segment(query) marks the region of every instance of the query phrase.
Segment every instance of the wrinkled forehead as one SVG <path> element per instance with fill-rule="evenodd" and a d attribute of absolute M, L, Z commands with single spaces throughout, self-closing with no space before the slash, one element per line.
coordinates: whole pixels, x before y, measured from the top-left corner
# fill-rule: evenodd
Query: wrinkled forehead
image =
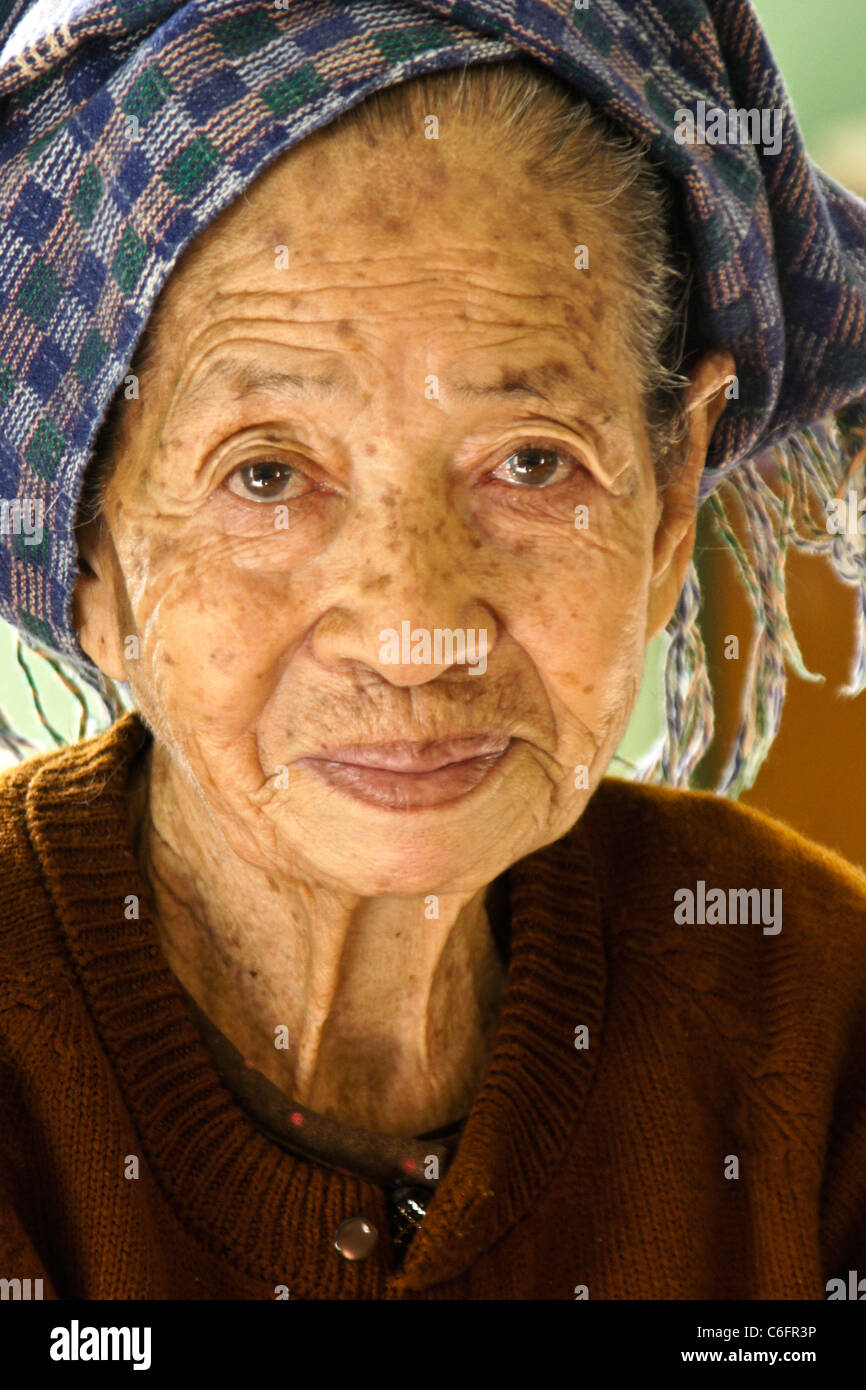
<path fill-rule="evenodd" d="M 467 292 L 489 297 L 492 316 L 497 297 L 527 298 L 521 312 L 531 322 L 530 302 L 560 299 L 564 333 L 591 323 L 597 336 L 607 315 L 623 327 L 635 249 L 627 244 L 606 209 L 594 207 L 575 192 L 550 187 L 494 126 L 474 121 L 444 140 L 409 143 L 399 130 L 381 133 L 372 145 L 351 128 L 327 127 L 277 158 L 184 252 L 154 307 L 148 329 L 156 351 L 178 363 L 190 338 L 210 319 L 251 311 L 268 318 L 271 306 L 279 316 L 356 318 L 368 324 L 400 298 L 397 288 L 418 286 L 418 296 L 433 315 L 434 303 L 426 299 L 426 278 L 438 287 L 441 308 L 448 306 L 450 285 L 455 314 L 465 307 Z"/>
<path fill-rule="evenodd" d="M 644 429 L 640 419 L 641 364 L 634 360 L 628 319 L 635 309 L 635 248 L 628 244 L 609 208 L 582 200 L 579 192 L 550 186 L 496 129 L 470 122 L 444 140 L 409 142 L 400 130 L 380 132 L 373 146 L 351 129 L 329 126 L 279 157 L 186 249 L 151 313 L 143 352 L 132 368 L 142 375 L 140 396 L 124 419 L 125 444 L 112 477 L 115 497 L 167 486 L 206 437 L 210 443 L 264 420 L 293 424 L 350 450 L 350 438 L 374 424 L 395 442 L 400 432 L 434 428 L 423 385 L 435 374 L 442 456 L 461 438 L 525 408 L 605 434 L 608 453 L 631 450 Z"/>

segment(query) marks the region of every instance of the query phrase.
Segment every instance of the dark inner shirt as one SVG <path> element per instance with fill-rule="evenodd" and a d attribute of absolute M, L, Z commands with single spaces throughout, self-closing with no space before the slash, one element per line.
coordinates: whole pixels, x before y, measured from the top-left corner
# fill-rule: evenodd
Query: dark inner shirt
<path fill-rule="evenodd" d="M 338 1172 L 353 1175 L 381 1186 L 389 1194 L 392 1242 L 399 1261 L 404 1255 L 414 1233 L 422 1221 L 428 1202 L 456 1151 L 467 1118 L 411 1138 L 402 1138 L 345 1124 L 310 1110 L 286 1095 L 258 1070 L 250 1065 L 177 980 L 199 1032 L 226 1086 L 263 1133 L 272 1141 L 290 1153 Z M 486 902 L 494 939 L 506 969 L 510 958 L 510 910 L 506 872 L 489 886 Z"/>

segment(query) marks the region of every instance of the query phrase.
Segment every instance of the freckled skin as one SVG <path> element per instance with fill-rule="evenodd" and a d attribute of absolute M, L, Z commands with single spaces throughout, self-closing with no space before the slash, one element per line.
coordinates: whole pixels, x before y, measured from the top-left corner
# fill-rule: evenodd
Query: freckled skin
<path fill-rule="evenodd" d="M 351 134 L 321 131 L 272 165 L 186 254 L 159 301 L 155 376 L 130 411 L 123 452 L 109 490 L 105 523 L 85 530 L 75 608 L 82 647 L 113 677 L 127 681 L 157 740 L 131 800 L 131 821 L 167 959 L 181 980 L 246 1057 L 297 1100 L 344 1120 L 398 1134 L 414 1134 L 465 1115 L 488 1063 L 504 981 L 489 929 L 485 890 L 510 864 L 563 835 L 579 817 L 607 767 L 634 708 L 647 643 L 671 615 L 693 550 L 696 487 L 733 363 L 727 353 L 708 354 L 693 372 L 690 454 L 680 483 L 658 498 L 636 381 L 619 333 L 624 253 L 601 209 L 581 209 L 514 170 L 496 135 L 454 127 L 437 142 L 382 139 L 359 146 Z M 497 730 L 512 737 L 511 754 L 468 798 L 429 811 L 395 812 L 361 804 L 322 783 L 297 760 L 327 745 L 434 738 Z M 198 378 L 230 350 L 265 370 L 353 373 L 347 395 L 286 397 L 238 390 L 218 379 L 183 413 Z M 379 632 L 408 620 L 413 628 L 486 630 L 488 668 L 385 663 Z M 528 367 L 544 366 L 552 405 L 520 396 L 463 398 L 448 385 L 452 373 L 507 387 Z M 509 456 L 540 436 L 562 459 L 552 484 L 538 488 L 505 468 Z M 295 468 L 284 500 L 243 495 L 241 467 L 265 457 Z M 592 250 L 591 271 L 573 269 L 575 227 Z M 289 1026 L 289 1052 L 274 1051 L 272 1019 Z M 289 268 L 276 269 L 273 246 L 290 246 Z M 589 506 L 590 528 L 574 528 L 576 504 Z M 574 789 L 575 767 L 589 767 L 589 791 Z M 125 655 L 123 636 L 139 636 L 140 659 Z M 282 500 L 289 525 L 274 524 Z M 424 911 L 436 893 L 439 918 Z"/>

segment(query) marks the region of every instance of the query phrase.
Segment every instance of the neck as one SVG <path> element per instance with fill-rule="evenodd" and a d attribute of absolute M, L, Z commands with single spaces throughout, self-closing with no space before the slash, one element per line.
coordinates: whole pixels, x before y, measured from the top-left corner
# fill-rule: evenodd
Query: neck
<path fill-rule="evenodd" d="M 495 1035 L 507 975 L 494 941 L 487 907 L 502 900 L 488 890 L 436 895 L 362 897 L 292 875 L 279 866 L 267 870 L 241 859 L 216 832 L 155 742 L 140 767 L 131 803 L 134 839 L 163 951 L 173 972 L 203 1010 L 251 1064 L 297 1102 L 343 1122 L 401 1136 L 424 1133 L 464 1117 L 483 1078 Z"/>

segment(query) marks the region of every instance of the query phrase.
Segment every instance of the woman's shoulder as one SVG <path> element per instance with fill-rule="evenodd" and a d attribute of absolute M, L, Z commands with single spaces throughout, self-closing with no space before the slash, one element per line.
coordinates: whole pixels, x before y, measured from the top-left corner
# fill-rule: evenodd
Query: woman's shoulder
<path fill-rule="evenodd" d="M 0 771 L 0 977 L 7 981 L 7 993 L 34 974 L 37 960 L 43 970 L 49 969 L 49 961 L 60 962 L 63 954 L 53 922 L 60 903 L 81 890 L 81 882 L 97 882 L 106 867 L 107 799 L 123 799 L 124 766 L 140 740 L 141 725 L 128 713 L 100 733 L 83 741 L 38 753 Z M 114 833 L 107 848 L 119 837 Z"/>
<path fill-rule="evenodd" d="M 711 793 L 657 787 L 604 778 L 582 818 L 599 887 L 612 994 L 630 1001 L 659 1033 L 681 1022 L 681 1036 L 694 1048 L 702 1037 L 714 1056 L 761 1060 L 762 1087 L 777 1075 L 783 1092 L 792 1074 L 807 1073 L 830 1094 L 853 1066 L 862 1075 L 866 1045 L 866 872 L 774 817 Z"/>
<path fill-rule="evenodd" d="M 722 855 L 727 864 L 740 863 L 744 866 L 783 865 L 792 882 L 824 875 L 847 882 L 854 893 L 866 893 L 866 865 L 856 864 L 777 817 L 712 792 L 676 789 L 609 777 L 602 780 L 586 811 L 594 825 L 603 826 L 605 833 L 635 848 L 634 837 L 637 832 L 649 853 L 650 848 L 714 863 Z"/>
<path fill-rule="evenodd" d="M 79 781 L 101 768 L 112 771 L 137 751 L 147 733 L 138 711 L 127 711 L 101 731 L 89 737 L 51 749 L 37 751 L 23 760 L 0 768 L 0 829 L 14 827 L 22 814 L 29 792 L 39 783 L 41 793 L 49 784 L 61 792 L 68 789 L 70 793 Z"/>
<path fill-rule="evenodd" d="M 826 956 L 828 940 L 838 956 L 854 959 L 866 978 L 866 870 L 775 817 L 713 793 L 647 785 L 616 778 L 604 778 L 582 818 L 594 852 L 594 861 L 609 890 L 608 902 L 653 904 L 654 914 L 670 926 L 717 927 L 728 932 L 742 925 L 757 928 L 756 941 L 774 937 L 801 956 Z"/>

